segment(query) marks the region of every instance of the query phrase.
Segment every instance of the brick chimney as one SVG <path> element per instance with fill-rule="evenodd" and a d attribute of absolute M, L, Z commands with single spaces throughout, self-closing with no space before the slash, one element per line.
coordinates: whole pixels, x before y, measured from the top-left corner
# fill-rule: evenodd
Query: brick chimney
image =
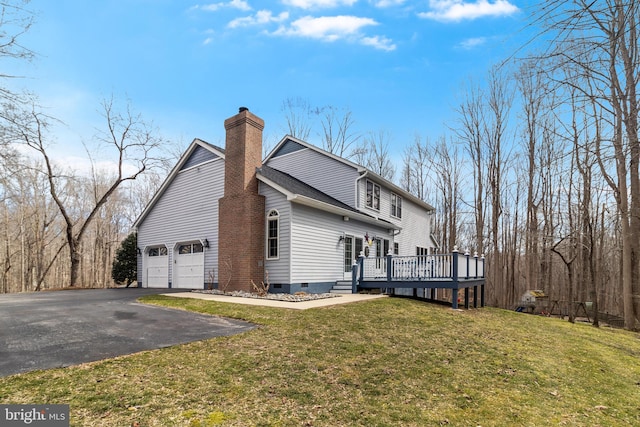
<path fill-rule="evenodd" d="M 224 195 L 219 201 L 219 236 L 218 253 L 219 287 L 234 290 L 252 291 L 251 279 L 257 284 L 264 280 L 265 226 L 265 197 L 258 194 L 258 183 L 255 169 L 261 166 L 262 152 L 262 133 L 264 126 L 264 121 L 250 112 L 247 108 L 241 107 L 238 114 L 225 120 L 224 124 L 226 132 L 225 155 L 225 172 Z"/>

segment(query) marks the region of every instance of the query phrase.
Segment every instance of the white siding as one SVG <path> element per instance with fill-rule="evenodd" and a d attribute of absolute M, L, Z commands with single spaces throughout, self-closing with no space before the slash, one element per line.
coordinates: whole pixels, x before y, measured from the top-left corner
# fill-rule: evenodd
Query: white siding
<path fill-rule="evenodd" d="M 210 247 L 204 249 L 204 277 L 207 282 L 210 271 L 215 270 L 215 282 L 218 277 L 218 201 L 224 194 L 224 161 L 221 159 L 210 162 L 179 172 L 142 222 L 138 226 L 138 247 L 143 249 L 147 246 L 164 244 L 168 247 L 169 261 L 169 278 L 173 282 L 174 248 L 177 242 L 195 241 L 207 238 Z M 142 281 L 142 268 L 138 268 L 138 280 Z"/>
<path fill-rule="evenodd" d="M 308 184 L 338 200 L 350 206 L 355 206 L 355 182 L 359 175 L 358 171 L 353 167 L 311 149 L 307 148 L 270 159 L 266 165 L 286 173 Z"/>
<path fill-rule="evenodd" d="M 366 177 L 358 181 L 358 188 L 359 210 L 363 212 L 381 219 L 400 225 L 402 221 L 399 219 L 391 216 L 391 194 L 393 191 L 376 181 L 368 180 Z M 367 181 L 371 181 L 380 186 L 380 209 L 378 210 L 366 206 L 367 196 L 366 185 Z M 405 199 L 403 197 L 403 209 Z"/>
<path fill-rule="evenodd" d="M 428 210 L 411 201 L 411 200 L 375 181 L 373 181 L 381 187 L 380 194 L 380 209 L 379 211 L 366 207 L 366 178 L 360 180 L 358 186 L 359 210 L 368 214 L 390 222 L 403 228 L 395 238 L 395 242 L 399 244 L 399 255 L 415 255 L 417 246 L 427 248 L 432 247 L 432 243 L 430 238 L 431 228 L 431 218 Z M 391 215 L 391 194 L 394 193 L 402 197 L 402 218 L 396 218 Z"/>
<path fill-rule="evenodd" d="M 292 261 L 291 274 L 291 283 L 297 283 L 330 282 L 344 279 L 344 242 L 339 240 L 341 235 L 346 234 L 361 238 L 366 234 L 392 240 L 392 237 L 387 229 L 365 224 L 354 220 L 344 221 L 342 216 L 319 211 L 306 206 L 292 203 L 292 229 L 291 252 Z"/>
<path fill-rule="evenodd" d="M 399 243 L 399 255 L 416 255 L 416 247 L 431 248 L 432 244 L 430 237 L 431 231 L 430 227 L 432 218 L 428 215 L 427 210 L 406 199 L 403 199 L 401 227 L 403 228 L 400 233 L 396 238 L 396 242 Z"/>
<path fill-rule="evenodd" d="M 268 260 L 265 253 L 265 269 L 269 274 L 269 281 L 273 284 L 291 284 L 290 277 L 291 229 L 291 202 L 287 201 L 286 196 L 263 183 L 259 182 L 259 193 L 265 196 L 265 222 L 266 216 L 272 209 L 276 209 L 279 214 L 279 259 L 275 260 Z M 265 241 L 265 249 L 267 248 Z"/>

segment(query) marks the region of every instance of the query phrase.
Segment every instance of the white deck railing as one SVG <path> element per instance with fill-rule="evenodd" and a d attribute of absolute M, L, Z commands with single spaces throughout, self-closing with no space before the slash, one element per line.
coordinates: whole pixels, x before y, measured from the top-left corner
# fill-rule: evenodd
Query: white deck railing
<path fill-rule="evenodd" d="M 447 279 L 455 280 L 484 277 L 484 257 L 473 256 L 456 252 L 450 254 L 443 254 L 408 256 L 365 257 L 361 257 L 362 279 L 417 280 L 425 280 L 434 279 L 438 280 Z"/>

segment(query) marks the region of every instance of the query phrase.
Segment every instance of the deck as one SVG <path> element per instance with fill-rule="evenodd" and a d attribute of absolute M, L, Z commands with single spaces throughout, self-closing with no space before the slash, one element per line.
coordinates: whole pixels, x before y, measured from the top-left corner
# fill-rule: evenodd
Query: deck
<path fill-rule="evenodd" d="M 402 256 L 388 255 L 384 257 L 365 257 L 361 254 L 352 267 L 352 292 L 356 293 L 363 289 L 389 289 L 394 290 L 399 288 L 412 289 L 429 289 L 432 296 L 434 289 L 448 289 L 452 291 L 451 305 L 453 309 L 458 309 L 459 291 L 464 290 L 464 308 L 470 308 L 470 289 L 473 288 L 473 307 L 484 307 L 485 265 L 485 260 L 483 256 L 458 253 L 454 248 L 454 253 L 413 256 Z"/>

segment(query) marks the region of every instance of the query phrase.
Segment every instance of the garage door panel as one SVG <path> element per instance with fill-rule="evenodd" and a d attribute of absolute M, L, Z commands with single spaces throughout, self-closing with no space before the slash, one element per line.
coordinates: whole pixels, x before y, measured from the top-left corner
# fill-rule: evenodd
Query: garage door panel
<path fill-rule="evenodd" d="M 147 287 L 168 287 L 168 267 L 151 267 L 147 268 Z"/>
<path fill-rule="evenodd" d="M 168 288 L 168 256 L 147 256 L 145 260 L 146 272 L 146 287 L 151 287 Z"/>
<path fill-rule="evenodd" d="M 176 272 L 173 287 L 177 288 L 198 289 L 202 289 L 204 282 L 204 252 L 199 252 L 197 253 L 182 254 L 178 253 L 176 256 Z"/>

